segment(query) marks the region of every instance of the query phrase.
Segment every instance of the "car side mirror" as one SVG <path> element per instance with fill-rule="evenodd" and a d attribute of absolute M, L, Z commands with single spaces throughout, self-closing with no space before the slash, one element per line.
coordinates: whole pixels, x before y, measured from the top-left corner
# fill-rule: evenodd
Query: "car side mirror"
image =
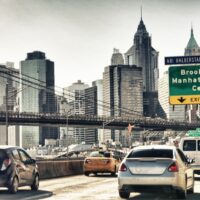
<path fill-rule="evenodd" d="M 188 158 L 187 161 L 188 164 L 191 164 L 195 162 L 195 159 Z"/>

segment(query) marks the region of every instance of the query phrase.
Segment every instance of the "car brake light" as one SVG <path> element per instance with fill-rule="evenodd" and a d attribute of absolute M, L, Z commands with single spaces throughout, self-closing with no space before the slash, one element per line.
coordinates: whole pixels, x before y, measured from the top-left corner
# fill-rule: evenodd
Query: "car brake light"
<path fill-rule="evenodd" d="M 5 159 L 3 162 L 1 169 L 2 171 L 7 169 L 10 164 L 11 164 L 11 160 L 8 158 L 9 159 Z"/>
<path fill-rule="evenodd" d="M 171 164 L 168 169 L 169 172 L 178 172 L 179 171 L 178 166 L 176 162 L 175 162 Z"/>
<path fill-rule="evenodd" d="M 122 163 L 119 169 L 119 171 L 123 171 L 121 172 L 127 171 L 127 168 L 125 164 L 123 163 Z"/>

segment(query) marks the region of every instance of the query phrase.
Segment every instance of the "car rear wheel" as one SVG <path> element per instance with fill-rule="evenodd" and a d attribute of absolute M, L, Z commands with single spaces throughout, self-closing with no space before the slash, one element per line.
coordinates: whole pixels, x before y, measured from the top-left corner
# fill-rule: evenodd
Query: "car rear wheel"
<path fill-rule="evenodd" d="M 187 190 L 188 194 L 193 194 L 194 192 L 194 186 L 192 186 L 188 191 Z"/>
<path fill-rule="evenodd" d="M 185 190 L 178 190 L 177 189 L 176 194 L 177 199 L 186 199 L 187 195 L 187 191 Z"/>
<path fill-rule="evenodd" d="M 114 171 L 115 172 L 111 172 L 111 176 L 116 176 L 116 165 Z"/>
<path fill-rule="evenodd" d="M 8 189 L 10 193 L 14 194 L 18 191 L 18 187 L 19 183 L 18 178 L 15 176 L 13 179 L 12 183 L 10 184 L 12 185 L 9 185 Z"/>
<path fill-rule="evenodd" d="M 37 191 L 39 187 L 39 178 L 38 174 L 36 175 L 35 176 L 34 181 L 32 185 L 31 186 L 31 190 Z"/>
<path fill-rule="evenodd" d="M 187 193 L 189 194 L 193 194 L 194 192 L 194 173 L 193 175 L 193 181 L 192 185 L 190 189 L 188 189 Z"/>
<path fill-rule="evenodd" d="M 85 176 L 89 176 L 90 173 L 88 172 L 84 172 Z"/>
<path fill-rule="evenodd" d="M 185 182 L 184 189 L 182 190 L 176 190 L 176 197 L 179 199 L 186 199 L 187 197 L 187 176 L 185 176 Z"/>
<path fill-rule="evenodd" d="M 124 191 L 119 191 L 119 196 L 124 199 L 125 199 L 129 198 L 130 194 L 130 192 Z"/>

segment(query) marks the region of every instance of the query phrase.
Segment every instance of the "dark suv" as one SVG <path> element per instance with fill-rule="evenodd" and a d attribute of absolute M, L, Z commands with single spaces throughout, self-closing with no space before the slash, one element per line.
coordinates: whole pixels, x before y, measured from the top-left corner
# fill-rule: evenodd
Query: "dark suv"
<path fill-rule="evenodd" d="M 39 178 L 38 167 L 35 160 L 30 157 L 26 151 L 22 148 L 18 147 L 6 146 L 1 146 L 0 144 L 0 187 L 7 187 L 10 193 L 16 193 L 18 189 L 18 187 L 23 186 L 30 186 L 32 190 L 38 190 L 39 186 Z"/>

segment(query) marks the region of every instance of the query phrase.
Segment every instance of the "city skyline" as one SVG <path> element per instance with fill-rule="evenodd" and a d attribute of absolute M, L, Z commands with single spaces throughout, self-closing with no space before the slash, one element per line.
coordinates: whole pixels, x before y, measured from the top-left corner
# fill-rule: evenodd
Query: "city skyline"
<path fill-rule="evenodd" d="M 156 0 L 149 2 L 146 0 L 112 0 L 106 1 L 90 0 L 66 0 L 62 1 L 40 0 L 34 3 L 30 0 L 19 0 L 15 2 L 11 0 L 0 0 L 0 15 L 1 39 L 0 52 L 1 56 L 0 63 L 4 63 L 8 61 L 15 62 L 16 68 L 19 68 L 19 62 L 25 59 L 27 53 L 37 50 L 45 52 L 48 58 L 55 63 L 55 85 L 61 87 L 65 87 L 70 85 L 80 79 L 83 82 L 91 85 L 92 81 L 103 78 L 104 67 L 110 65 L 113 48 L 118 48 L 123 55 L 133 43 L 133 38 L 141 17 L 141 5 L 142 7 L 142 17 L 147 30 L 152 37 L 152 45 L 159 53 L 159 64 L 160 74 L 168 68 L 164 64 L 164 56 L 173 56 L 184 55 L 184 50 L 189 39 L 191 26 L 193 26 L 194 34 L 198 44 L 200 41 L 200 26 L 198 22 L 199 17 L 198 8 L 200 4 L 197 0 L 188 1 L 180 0 L 170 1 L 164 0 L 162 1 Z"/>

